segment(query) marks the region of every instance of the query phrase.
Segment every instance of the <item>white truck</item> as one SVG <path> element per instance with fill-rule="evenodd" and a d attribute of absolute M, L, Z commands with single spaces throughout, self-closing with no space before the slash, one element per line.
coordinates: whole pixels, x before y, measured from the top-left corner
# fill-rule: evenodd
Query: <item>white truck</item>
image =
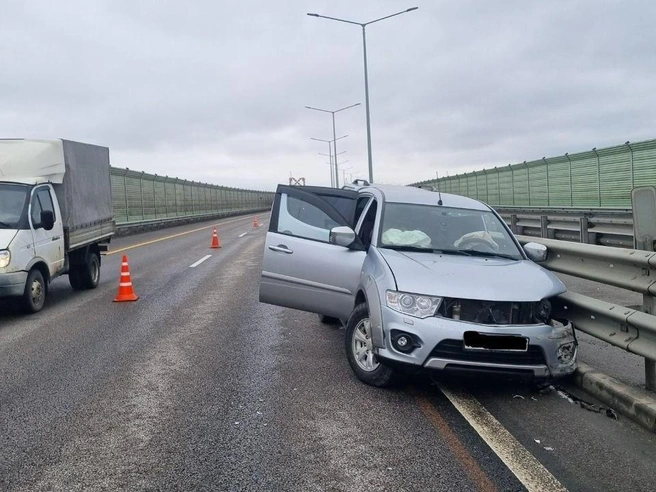
<path fill-rule="evenodd" d="M 100 276 L 101 252 L 106 251 L 111 237 L 115 233 L 108 148 L 59 139 L 50 140 L 3 139 L 0 142 L 0 298 L 16 298 L 26 312 L 38 312 L 43 308 L 50 282 L 60 275 L 68 274 L 72 289 L 92 289 L 98 286 Z"/>

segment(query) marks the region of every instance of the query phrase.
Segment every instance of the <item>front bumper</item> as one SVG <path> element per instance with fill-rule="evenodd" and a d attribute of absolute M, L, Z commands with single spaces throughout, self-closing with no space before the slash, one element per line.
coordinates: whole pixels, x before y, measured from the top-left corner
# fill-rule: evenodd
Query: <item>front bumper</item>
<path fill-rule="evenodd" d="M 461 372 L 515 373 L 541 379 L 561 377 L 573 373 L 577 366 L 577 343 L 572 325 L 568 322 L 549 324 L 523 325 L 483 325 L 445 318 L 433 317 L 424 319 L 412 318 L 383 306 L 383 347 L 376 348 L 376 354 L 384 361 L 388 363 L 426 369 Z M 482 334 L 509 335 L 518 335 L 528 338 L 528 352 L 514 352 L 495 350 L 470 350 L 464 348 L 463 336 L 465 331 L 475 331 Z M 391 343 L 391 334 L 395 330 L 411 334 L 418 342 L 418 346 L 409 354 L 402 353 L 394 348 Z M 561 347 L 574 347 L 570 359 L 562 357 Z"/>
<path fill-rule="evenodd" d="M 28 274 L 27 272 L 21 271 L 22 272 L 6 273 L 0 273 L 0 297 L 14 297 L 23 295 Z"/>

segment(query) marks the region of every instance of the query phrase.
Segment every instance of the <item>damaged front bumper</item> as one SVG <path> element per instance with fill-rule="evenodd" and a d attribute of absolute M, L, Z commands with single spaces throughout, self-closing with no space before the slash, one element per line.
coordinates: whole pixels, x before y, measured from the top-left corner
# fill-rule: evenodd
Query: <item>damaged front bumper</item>
<path fill-rule="evenodd" d="M 553 320 L 548 324 L 516 325 L 485 325 L 438 317 L 422 319 L 412 318 L 383 307 L 383 346 L 375 350 L 376 355 L 385 363 L 409 367 L 454 372 L 474 372 L 514 374 L 540 379 L 559 378 L 573 373 L 577 366 L 578 347 L 573 327 L 570 322 Z M 515 337 L 527 339 L 526 350 L 510 350 L 466 347 L 464 338 L 465 332 L 474 332 L 481 335 Z M 394 342 L 400 334 L 407 334 L 414 344 L 410 352 L 400 351 Z"/>

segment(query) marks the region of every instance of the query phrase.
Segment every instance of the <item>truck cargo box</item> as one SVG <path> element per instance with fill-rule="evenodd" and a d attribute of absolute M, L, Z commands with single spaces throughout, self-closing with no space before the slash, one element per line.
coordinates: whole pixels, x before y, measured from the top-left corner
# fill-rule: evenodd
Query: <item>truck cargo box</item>
<path fill-rule="evenodd" d="M 13 139 L 0 141 L 0 181 L 11 181 L 36 185 L 49 182 L 53 185 L 59 204 L 66 237 L 66 249 L 73 249 L 111 236 L 115 229 L 111 191 L 109 149 L 105 147 L 59 139 L 53 140 L 28 140 Z"/>

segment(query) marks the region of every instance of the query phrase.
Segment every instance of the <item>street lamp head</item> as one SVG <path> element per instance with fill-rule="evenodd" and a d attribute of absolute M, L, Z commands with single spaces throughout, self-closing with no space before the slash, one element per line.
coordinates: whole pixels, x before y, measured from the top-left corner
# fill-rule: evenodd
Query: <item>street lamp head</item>
<path fill-rule="evenodd" d="M 414 7 L 407 9 L 406 12 L 410 12 L 418 9 L 418 7 Z M 308 15 L 310 15 L 309 13 Z"/>
<path fill-rule="evenodd" d="M 319 14 L 315 13 L 307 13 L 308 16 L 319 17 Z"/>

